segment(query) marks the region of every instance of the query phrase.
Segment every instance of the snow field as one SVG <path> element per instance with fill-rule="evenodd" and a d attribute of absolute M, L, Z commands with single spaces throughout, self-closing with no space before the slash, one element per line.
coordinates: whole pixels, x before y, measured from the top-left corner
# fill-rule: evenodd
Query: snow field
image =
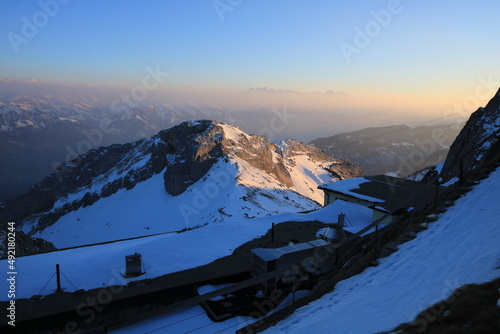
<path fill-rule="evenodd" d="M 80 208 L 65 215 L 52 225 L 34 235 L 52 242 L 57 248 L 62 248 L 110 241 L 174 231 L 203 226 L 207 224 L 273 215 L 278 213 L 304 211 L 319 208 L 318 204 L 285 187 L 279 188 L 274 181 L 260 171 L 240 161 L 237 168 L 233 161 L 226 162 L 221 160 L 213 166 L 206 176 L 201 179 L 179 196 L 172 196 L 165 191 L 163 183 L 163 172 L 137 184 L 132 190 L 121 189 L 116 193 L 100 200 L 89 206 Z M 239 182 L 235 180 L 239 172 L 249 176 Z M 249 193 L 255 197 L 253 201 L 245 200 Z M 248 186 L 256 186 L 253 190 Z M 286 196 L 291 200 L 283 200 Z"/>
<path fill-rule="evenodd" d="M 55 281 L 51 282 L 45 290 L 41 291 L 54 274 L 56 264 L 60 264 L 61 271 L 70 280 L 71 284 L 63 278 L 62 282 L 64 291 L 71 292 L 76 290 L 72 284 L 78 289 L 88 290 L 110 285 L 124 285 L 129 281 L 120 277 L 125 270 L 125 256 L 137 253 L 141 253 L 148 279 L 208 264 L 216 259 L 232 254 L 233 250 L 246 242 L 266 234 L 271 227 L 273 222 L 277 224 L 282 222 L 293 221 L 322 221 L 326 223 L 332 223 L 336 220 L 338 207 L 328 206 L 324 208 L 305 214 L 295 213 L 288 213 L 267 217 L 245 220 L 235 220 L 227 221 L 222 224 L 210 224 L 202 228 L 190 230 L 182 233 L 172 233 L 87 247 L 66 250 L 17 258 L 16 262 L 18 269 L 16 298 L 29 298 L 36 294 L 48 295 L 55 292 L 56 286 Z M 7 266 L 6 260 L 1 260 L 0 266 Z M 0 300 L 8 300 L 6 296 L 0 296 Z M 137 279 L 146 278 L 140 275 Z"/>
<path fill-rule="evenodd" d="M 58 219 L 55 223 L 34 235 L 52 242 L 57 248 L 62 248 L 120 240 L 136 237 L 203 227 L 209 224 L 275 215 L 280 213 L 305 211 L 317 209 L 323 201 L 323 192 L 316 188 L 321 184 L 334 181 L 326 170 L 309 159 L 306 154 L 293 156 L 289 159 L 294 168 L 289 168 L 294 186 L 289 188 L 282 184 L 274 177 L 230 153 L 229 158 L 219 160 L 204 177 L 199 180 L 179 196 L 172 196 L 165 191 L 162 172 L 138 184 L 130 190 L 121 189 L 111 196 L 100 199 L 91 205 L 70 212 Z M 150 159 L 149 154 L 144 154 L 148 145 L 153 145 L 155 139 L 146 139 L 132 150 L 124 161 L 101 176 L 93 180 L 91 185 L 58 200 L 54 207 L 59 208 L 68 203 L 82 199 L 87 192 L 99 194 L 107 184 L 124 176 L 129 172 L 145 165 Z M 226 137 L 237 143 L 250 137 L 238 128 L 221 123 Z M 27 233 L 37 226 L 39 217 L 34 216 L 21 227 Z M 277 159 L 277 152 L 272 153 Z M 174 158 L 169 154 L 169 161 Z"/>
<path fill-rule="evenodd" d="M 500 185 L 500 170 L 497 170 L 465 196 L 456 201 L 437 221 L 429 225 L 429 229 L 418 234 L 417 238 L 400 246 L 397 252 L 380 260 L 380 266 L 368 268 L 362 273 L 337 284 L 333 292 L 314 302 L 298 310 L 291 316 L 264 332 L 268 334 L 313 332 L 318 333 L 330 333 L 334 330 L 339 333 L 373 333 L 390 330 L 402 323 L 414 320 L 417 314 L 433 304 L 450 296 L 455 289 L 466 284 L 487 282 L 499 277 L 500 239 L 500 208 L 498 204 L 498 189 Z"/>

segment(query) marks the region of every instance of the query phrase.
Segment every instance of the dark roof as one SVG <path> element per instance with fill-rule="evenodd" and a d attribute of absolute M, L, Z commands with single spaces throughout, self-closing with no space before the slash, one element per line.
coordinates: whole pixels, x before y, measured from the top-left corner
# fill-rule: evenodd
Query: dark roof
<path fill-rule="evenodd" d="M 343 180 L 332 183 L 319 186 L 319 189 L 330 192 L 341 194 L 356 199 L 360 199 L 372 203 L 372 207 L 391 211 L 405 201 L 407 201 L 401 208 L 408 208 L 412 207 L 417 208 L 422 206 L 433 200 L 435 196 L 436 186 L 432 185 L 400 178 L 383 175 L 377 175 Z"/>

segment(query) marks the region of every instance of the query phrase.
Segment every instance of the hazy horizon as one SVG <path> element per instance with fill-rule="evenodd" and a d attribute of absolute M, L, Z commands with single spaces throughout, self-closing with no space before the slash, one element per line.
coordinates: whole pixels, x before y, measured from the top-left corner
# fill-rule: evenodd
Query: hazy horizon
<path fill-rule="evenodd" d="M 189 106 L 207 110 L 205 118 L 235 123 L 231 116 L 240 113 L 250 117 L 254 114 L 263 117 L 257 112 L 266 112 L 272 116 L 273 112 L 284 115 L 284 126 L 280 123 L 280 132 L 274 132 L 272 140 L 295 139 L 306 143 L 315 139 L 372 127 L 379 127 L 403 124 L 409 126 L 447 124 L 464 122 L 472 112 L 485 105 L 468 106 L 463 103 L 452 106 L 443 105 L 436 113 L 425 113 L 413 106 L 402 110 L 397 107 L 364 97 L 357 97 L 341 92 L 301 92 L 289 90 L 276 90 L 265 87 L 252 87 L 244 91 L 222 92 L 194 92 L 166 90 L 149 91 L 147 98 L 141 101 L 127 101 L 135 106 L 165 105 L 177 111 Z M 86 101 L 102 110 L 113 110 L 119 113 L 124 111 L 133 109 L 122 99 L 123 95 L 131 95 L 130 91 L 113 88 L 88 85 L 57 84 L 35 80 L 19 80 L 0 78 L 0 101 L 12 101 L 23 97 L 38 98 L 58 98 L 69 99 L 75 103 Z M 224 119 L 211 118 L 209 108 L 217 108 L 228 112 Z M 236 123 L 249 133 L 259 133 L 260 128 L 254 124 L 246 127 Z M 265 124 L 268 120 L 262 119 L 261 123 Z M 480 102 L 476 97 L 473 102 Z"/>
<path fill-rule="evenodd" d="M 397 0 L 348 3 L 323 1 L 290 5 L 286 2 L 215 0 L 195 4 L 179 1 L 142 3 L 109 1 L 104 3 L 93 1 L 41 0 L 37 2 L 13 2 L 0 4 L 1 33 L 4 37 L 0 43 L 0 94 L 86 96 L 95 96 L 112 102 L 125 94 L 135 94 L 138 103 L 189 104 L 217 106 L 233 110 L 278 109 L 312 113 L 304 127 L 324 134 L 328 127 L 323 118 L 315 125 L 315 114 L 331 113 L 333 134 L 345 129 L 350 131 L 372 125 L 406 124 L 411 126 L 436 119 L 446 119 L 457 113 L 464 119 L 493 96 L 500 85 L 500 70 L 496 63 L 500 50 L 494 34 L 500 3 L 490 0 L 459 4 L 450 0 L 435 2 Z"/>

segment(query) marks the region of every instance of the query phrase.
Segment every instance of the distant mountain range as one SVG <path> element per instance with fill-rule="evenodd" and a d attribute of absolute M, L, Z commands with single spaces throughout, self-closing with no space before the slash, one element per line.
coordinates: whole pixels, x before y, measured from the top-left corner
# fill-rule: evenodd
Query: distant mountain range
<path fill-rule="evenodd" d="M 395 176 L 406 177 L 417 171 L 444 161 L 451 145 L 464 124 L 453 124 L 451 125 L 437 125 L 429 126 L 425 125 L 412 128 L 405 125 L 400 125 L 368 128 L 352 132 L 335 135 L 330 137 L 313 140 L 309 144 L 315 146 L 331 156 L 346 159 L 362 167 L 367 175 L 389 174 Z"/>
<path fill-rule="evenodd" d="M 234 112 L 214 106 L 201 106 L 192 104 L 172 105 L 163 104 L 138 106 L 133 108 L 127 108 L 122 104 L 116 109 L 110 103 L 91 97 L 56 97 L 49 95 L 33 96 L 19 96 L 7 98 L 0 102 L 0 158 L 3 162 L 0 168 L 0 201 L 13 198 L 25 192 L 62 164 L 97 147 L 131 142 L 152 136 L 160 131 L 193 119 L 209 119 L 232 124 L 259 134 L 266 135 L 271 142 L 277 137 L 285 138 L 280 130 L 295 131 L 291 124 L 291 119 L 300 124 L 304 115 L 289 113 L 285 110 L 274 110 L 262 109 Z M 415 171 L 442 162 L 462 125 L 455 125 L 407 127 L 403 125 L 365 129 L 314 140 L 310 143 L 335 158 L 346 159 L 362 167 L 368 175 L 389 173 L 398 176 L 407 176 Z"/>
<path fill-rule="evenodd" d="M 269 119 L 273 117 L 272 111 L 256 111 L 252 117 L 242 113 L 235 117 L 227 111 L 216 107 L 185 104 L 173 107 L 166 105 L 139 106 L 128 109 L 123 107 L 113 110 L 110 104 L 93 98 L 65 98 L 43 95 L 38 97 L 26 96 L 19 96 L 0 102 L 0 158 L 2 162 L 0 169 L 0 201 L 13 198 L 27 191 L 33 185 L 40 181 L 48 174 L 54 171 L 60 164 L 75 158 L 79 155 L 84 154 L 90 149 L 113 144 L 130 142 L 152 136 L 160 131 L 189 120 L 198 119 L 213 119 L 238 125 L 247 124 L 257 124 L 262 118 Z"/>
<path fill-rule="evenodd" d="M 67 157 L 75 157 L 87 150 L 89 145 L 82 145 L 87 139 L 84 133 L 90 133 L 93 127 L 73 119 L 69 119 L 57 116 L 52 113 L 38 109 L 28 107 L 24 104 L 14 105 L 8 105 L 0 103 L 0 158 L 2 162 L 0 169 L 0 200 L 12 198 L 28 190 L 33 185 L 54 170 L 51 165 L 66 161 Z"/>

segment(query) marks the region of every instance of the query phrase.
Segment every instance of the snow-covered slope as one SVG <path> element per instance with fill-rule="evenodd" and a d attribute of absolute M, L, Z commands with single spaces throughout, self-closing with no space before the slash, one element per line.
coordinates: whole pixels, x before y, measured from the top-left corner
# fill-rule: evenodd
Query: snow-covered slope
<path fill-rule="evenodd" d="M 23 219 L 22 231 L 53 242 L 56 247 L 67 247 L 201 227 L 211 223 L 237 221 L 244 219 L 275 215 L 279 213 L 305 211 L 319 208 L 323 200 L 322 191 L 317 189 L 318 185 L 350 176 L 357 176 L 361 172 L 359 168 L 327 156 L 317 149 L 292 140 L 284 141 L 278 145 L 269 143 L 266 137 L 249 135 L 234 126 L 213 121 L 200 121 L 183 123 L 156 136 L 133 143 L 97 149 L 82 157 L 67 164 L 32 191 L 29 197 L 11 205 L 21 213 L 30 202 L 49 197 L 41 206 L 46 208 Z M 63 179 L 64 189 L 58 191 L 58 177 Z"/>
<path fill-rule="evenodd" d="M 272 188 L 273 184 L 264 178 L 259 171 L 255 171 L 255 179 L 262 180 L 261 187 L 252 188 L 239 186 L 235 178 L 238 172 L 235 165 L 228 162 L 219 162 L 206 175 L 206 180 L 197 182 L 181 195 L 175 196 L 168 194 L 163 187 L 163 175 L 158 174 L 147 180 L 138 184 L 131 190 L 121 189 L 115 194 L 99 200 L 92 205 L 80 208 L 63 216 L 55 223 L 36 233 L 35 236 L 50 241 L 58 248 L 94 243 L 199 227 L 210 223 L 259 217 L 289 211 L 302 211 L 317 208 L 317 204 L 284 187 Z M 25 224 L 25 230 L 30 230 L 30 224 Z M 57 205 L 62 205 L 62 199 Z M 75 197 L 79 194 L 70 194 Z"/>
<path fill-rule="evenodd" d="M 374 333 L 391 330 L 401 323 L 412 321 L 417 314 L 433 304 L 450 296 L 455 289 L 466 284 L 488 282 L 500 276 L 500 220 L 500 209 L 498 205 L 498 190 L 500 186 L 500 170 L 496 170 L 465 196 L 461 198 L 424 231 L 418 234 L 417 238 L 400 246 L 398 251 L 390 256 L 380 260 L 380 266 L 367 268 L 364 272 L 337 284 L 333 292 L 301 309 L 265 332 L 270 334 L 281 333 L 302 333 L 306 332 L 323 333 Z"/>
<path fill-rule="evenodd" d="M 293 221 L 321 221 L 325 223 L 334 223 L 338 213 L 347 211 L 345 207 L 332 205 L 307 213 L 286 213 L 268 217 L 257 218 L 252 220 L 230 220 L 222 224 L 210 224 L 203 228 L 190 230 L 180 233 L 171 233 L 104 244 L 16 258 L 16 266 L 22 269 L 17 277 L 16 298 L 29 298 L 41 291 L 53 274 L 56 263 L 60 265 L 62 270 L 74 286 L 66 282 L 63 286 L 64 291 L 68 292 L 75 291 L 75 287 L 87 290 L 115 284 L 123 285 L 129 282 L 121 276 L 124 272 L 124 256 L 137 252 L 141 254 L 143 259 L 148 279 L 208 264 L 218 258 L 231 255 L 235 249 L 246 242 L 266 234 L 274 223 Z M 42 295 L 52 294 L 56 286 L 52 285 L 43 290 Z M 7 260 L 1 260 L 0 265 L 7 268 Z M 0 300 L 7 300 L 7 294 L 2 294 Z M 165 254 L 170 255 L 166 259 Z"/>
<path fill-rule="evenodd" d="M 465 284 L 490 281 L 500 275 L 500 252 L 497 246 L 500 242 L 500 226 L 498 219 L 500 209 L 495 204 L 498 199 L 494 196 L 500 184 L 500 170 L 497 170 L 467 195 L 456 201 L 454 207 L 449 208 L 447 212 L 439 216 L 439 220 L 429 225 L 429 229 L 418 234 L 417 238 L 400 246 L 398 251 L 390 256 L 381 260 L 379 266 L 366 269 L 363 273 L 337 284 L 333 292 L 314 302 L 298 310 L 288 318 L 268 329 L 265 333 L 344 333 L 371 334 L 392 329 L 401 323 L 414 320 L 418 313 L 434 303 L 450 296 L 454 290 Z M 194 332 L 202 334 L 223 333 L 234 333 L 237 329 L 256 323 L 256 319 L 248 317 L 231 318 L 223 322 L 212 322 L 203 310 L 198 306 L 145 321 L 113 332 L 117 334 L 146 333 L 151 332 L 162 334 Z M 347 212 L 357 225 L 365 218 L 349 213 L 349 207 L 335 207 L 338 201 L 333 204 L 308 215 L 316 214 L 317 219 L 322 220 L 341 212 Z"/>

